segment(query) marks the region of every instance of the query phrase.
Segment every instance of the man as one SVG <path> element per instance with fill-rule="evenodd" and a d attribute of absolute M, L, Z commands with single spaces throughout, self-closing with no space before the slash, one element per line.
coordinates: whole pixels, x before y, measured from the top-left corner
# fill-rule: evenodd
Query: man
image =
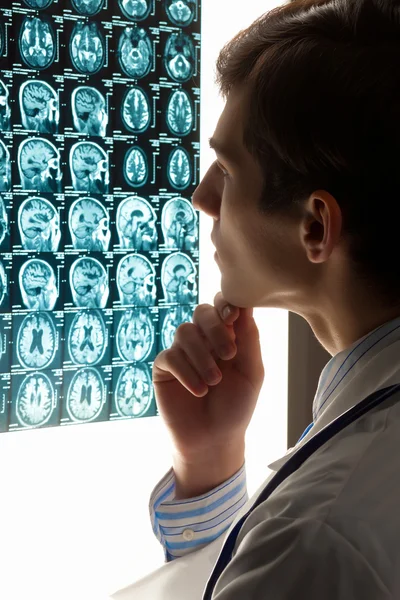
<path fill-rule="evenodd" d="M 158 575 L 159 592 L 132 596 L 136 598 L 212 598 L 216 600 L 357 600 L 400 599 L 400 457 L 400 280 L 397 267 L 398 248 L 400 127 L 400 6 L 396 0 L 299 0 L 264 16 L 225 47 L 218 60 L 218 80 L 227 102 L 211 141 L 217 157 L 193 196 L 193 205 L 211 216 L 222 290 L 214 304 L 196 308 L 192 322 L 179 326 L 172 346 L 155 359 L 153 375 L 158 407 L 174 443 L 173 467 L 153 490 L 150 506 L 154 532 L 164 547 L 167 565 Z M 254 306 L 285 308 L 303 316 L 332 358 L 322 373 L 313 406 L 314 421 L 294 448 L 270 467 L 277 471 L 248 502 L 245 483 L 244 440 L 264 376 L 257 329 L 251 313 Z M 169 574 L 175 569 L 175 597 Z M 363 400 L 380 397 L 375 406 Z M 184 572 L 192 564 L 191 579 Z"/>

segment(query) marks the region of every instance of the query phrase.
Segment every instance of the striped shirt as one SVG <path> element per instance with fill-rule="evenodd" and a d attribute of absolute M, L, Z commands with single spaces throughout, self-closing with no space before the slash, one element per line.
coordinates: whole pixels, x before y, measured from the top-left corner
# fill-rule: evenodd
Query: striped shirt
<path fill-rule="evenodd" d="M 240 509 L 248 500 L 245 463 L 239 471 L 224 483 L 205 494 L 187 500 L 175 500 L 174 473 L 172 467 L 155 487 L 151 495 L 149 504 L 150 516 L 154 533 L 164 548 L 165 559 L 168 562 L 202 548 L 225 532 L 231 525 Z M 313 403 L 313 421 L 306 429 L 297 443 L 301 441 L 337 396 L 338 389 L 342 389 L 357 371 L 357 365 L 361 358 L 365 359 L 376 354 L 392 341 L 399 339 L 400 325 L 400 317 L 382 325 L 358 340 L 350 347 L 333 356 L 322 371 Z M 273 468 L 274 462 L 268 467 Z"/>

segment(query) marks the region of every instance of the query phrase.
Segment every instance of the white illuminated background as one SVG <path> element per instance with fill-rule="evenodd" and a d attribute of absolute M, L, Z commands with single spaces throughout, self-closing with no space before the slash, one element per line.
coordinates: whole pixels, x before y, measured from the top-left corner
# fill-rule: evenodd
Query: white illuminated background
<path fill-rule="evenodd" d="M 130 583 L 163 564 L 164 560 L 162 549 L 152 532 L 148 515 L 148 499 L 153 487 L 170 467 L 170 445 L 160 418 L 143 419 L 24 431 L 0 435 L 1 484 L 0 491 L 0 600 L 103 600 L 114 590 Z M 288 313 L 282 310 L 255 310 L 261 332 L 266 379 L 248 434 L 246 455 L 249 493 L 253 493 L 269 473 L 267 465 L 285 452 L 287 441 L 287 379 Z M 228 0 L 202 0 L 203 11 L 201 169 L 203 175 L 215 157 L 207 145 L 223 106 L 214 83 L 214 65 L 220 48 L 240 29 L 277 4 L 276 0 L 254 0 L 246 2 L 245 7 Z M 219 287 L 219 273 L 213 259 L 214 249 L 209 240 L 211 219 L 201 217 L 201 234 L 200 302 L 211 302 Z"/>

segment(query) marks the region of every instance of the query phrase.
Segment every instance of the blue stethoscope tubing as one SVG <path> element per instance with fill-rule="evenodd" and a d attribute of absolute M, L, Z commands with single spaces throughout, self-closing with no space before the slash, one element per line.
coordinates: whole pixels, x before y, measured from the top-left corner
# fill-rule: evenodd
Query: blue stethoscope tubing
<path fill-rule="evenodd" d="M 345 428 L 370 411 L 381 404 L 388 398 L 400 390 L 400 384 L 396 384 L 375 392 L 344 413 L 316 434 L 301 447 L 297 451 L 281 468 L 266 486 L 250 509 L 237 523 L 228 536 L 217 562 L 207 584 L 202 600 L 212 600 L 212 593 L 216 583 L 222 572 L 231 560 L 233 551 L 239 531 L 247 518 L 254 509 L 269 497 L 272 493 L 287 477 L 293 473 L 316 451 L 324 444 Z"/>

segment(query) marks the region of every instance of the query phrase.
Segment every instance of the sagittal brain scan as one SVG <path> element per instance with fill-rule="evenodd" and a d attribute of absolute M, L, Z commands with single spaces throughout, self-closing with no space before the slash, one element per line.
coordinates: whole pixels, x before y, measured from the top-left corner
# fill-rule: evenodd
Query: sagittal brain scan
<path fill-rule="evenodd" d="M 187 151 L 182 148 L 177 148 L 170 153 L 167 168 L 167 172 L 168 178 L 172 186 L 176 189 L 183 189 L 187 188 L 191 181 L 191 170 L 190 157 Z"/>
<path fill-rule="evenodd" d="M 39 427 L 67 426 L 92 422 L 154 416 L 158 413 L 151 375 L 157 353 L 171 346 L 178 325 L 191 320 L 198 298 L 199 246 L 199 217 L 190 200 L 199 181 L 200 145 L 201 0 L 3 0 L 0 20 L 0 432 Z"/>
<path fill-rule="evenodd" d="M 129 362 L 144 361 L 149 355 L 154 345 L 155 333 L 149 310 L 145 308 L 134 308 L 125 312 L 119 323 L 116 335 L 116 344 L 119 356 L 124 361 Z"/>
<path fill-rule="evenodd" d="M 11 128 L 11 111 L 9 101 L 9 92 L 7 87 L 0 78 L 0 131 L 9 131 Z"/>
<path fill-rule="evenodd" d="M 191 203 L 184 198 L 178 197 L 167 202 L 162 211 L 162 228 L 166 246 L 172 248 L 182 251 L 193 251 L 196 247 L 198 239 L 198 219 Z"/>
<path fill-rule="evenodd" d="M 85 196 L 74 201 L 70 209 L 68 218 L 69 228 L 74 249 L 104 252 L 108 250 L 111 236 L 109 215 L 106 209 L 98 199 Z"/>
<path fill-rule="evenodd" d="M 121 108 L 121 116 L 124 124 L 127 129 L 135 133 L 142 133 L 148 128 L 151 118 L 151 107 L 146 93 L 140 88 L 135 86 L 127 91 L 124 98 Z"/>
<path fill-rule="evenodd" d="M 48 368 L 54 359 L 57 348 L 57 338 L 56 329 L 49 312 L 34 312 L 27 315 L 22 322 L 17 335 L 17 354 L 20 364 L 27 369 L 35 369 Z"/>
<path fill-rule="evenodd" d="M 176 135 L 185 136 L 192 130 L 194 117 L 193 114 L 193 109 L 191 100 L 187 92 L 183 90 L 175 90 L 171 95 L 168 103 L 166 115 L 167 124 L 171 132 Z"/>
<path fill-rule="evenodd" d="M 74 127 L 77 132 L 87 134 L 91 136 L 105 137 L 108 121 L 108 117 L 105 98 L 96 88 L 87 86 L 79 86 L 73 92 L 71 98 L 71 105 L 73 117 Z"/>
<path fill-rule="evenodd" d="M 22 247 L 27 250 L 34 250 L 40 252 L 55 252 L 58 250 L 61 236 L 59 215 L 52 203 L 45 198 L 37 197 L 31 197 L 24 201 L 20 206 L 18 212 L 18 226 L 21 238 Z"/>
<path fill-rule="evenodd" d="M 109 285 L 107 272 L 104 266 L 96 259 L 92 257 L 83 257 L 76 260 L 72 265 L 70 271 L 70 285 L 73 302 L 76 307 L 95 308 L 103 308 L 106 306 L 109 294 Z"/>
<path fill-rule="evenodd" d="M 150 371 L 146 364 L 135 364 L 137 365 L 127 367 L 121 371 L 116 387 L 115 394 L 115 400 L 116 408 L 120 416 L 125 417 L 138 417 L 143 416 L 150 407 L 153 397 L 153 392 Z"/>
<path fill-rule="evenodd" d="M 121 305 L 126 306 L 154 306 L 156 299 L 155 273 L 154 267 L 147 257 L 137 254 L 130 254 L 123 257 L 118 264 L 116 279 Z"/>
<path fill-rule="evenodd" d="M 162 266 L 161 279 L 164 295 L 166 302 L 186 305 L 196 302 L 197 292 L 197 270 L 193 262 L 189 256 L 180 252 L 176 252 L 168 256 L 164 261 Z"/>
<path fill-rule="evenodd" d="M 165 6 L 167 15 L 170 21 L 174 24 L 178 26 L 183 27 L 189 25 L 193 20 L 195 14 L 196 8 L 196 0 L 165 0 Z"/>
<path fill-rule="evenodd" d="M 100 194 L 108 193 L 109 189 L 109 164 L 107 152 L 95 142 L 79 142 L 72 146 L 70 153 L 70 169 L 72 182 L 74 190 Z"/>
<path fill-rule="evenodd" d="M 181 33 L 173 33 L 169 37 L 164 50 L 164 63 L 169 76 L 174 80 L 180 83 L 187 81 L 193 76 L 195 67 L 195 49 L 192 40 L 187 34 Z"/>
<path fill-rule="evenodd" d="M 103 358 L 108 342 L 107 332 L 103 317 L 101 312 L 97 310 L 83 310 L 75 315 L 68 334 L 68 350 L 71 360 L 78 365 L 95 365 Z"/>
<path fill-rule="evenodd" d="M 96 368 L 88 367 L 80 370 L 75 373 L 67 392 L 67 409 L 73 421 L 86 422 L 96 418 L 102 409 L 106 399 L 106 390 L 100 373 Z"/>
<path fill-rule="evenodd" d="M 34 190 L 40 192 L 60 192 L 62 178 L 59 152 L 55 145 L 47 139 L 39 137 L 32 137 L 24 140 L 19 146 L 17 159 L 21 185 L 24 190 Z"/>
<path fill-rule="evenodd" d="M 120 203 L 117 210 L 116 223 L 121 248 L 139 251 L 154 251 L 157 247 L 158 236 L 156 226 L 157 217 L 155 211 L 146 199 L 137 196 L 133 196 L 127 198 Z"/>
<path fill-rule="evenodd" d="M 19 48 L 22 59 L 28 67 L 35 69 L 47 69 L 53 62 L 55 57 L 56 51 L 55 35 L 50 22 L 39 17 L 29 17 L 25 18 L 21 28 L 19 40 Z"/>
<path fill-rule="evenodd" d="M 57 286 L 56 276 L 52 267 L 49 263 L 41 259 L 28 259 L 22 266 L 19 273 L 19 285 L 23 304 L 25 308 L 35 310 L 53 310 L 55 306 L 59 293 Z"/>
<path fill-rule="evenodd" d="M 104 66 L 106 50 L 105 41 L 99 25 L 94 22 L 89 23 L 77 22 L 73 31 L 70 42 L 70 55 L 72 63 L 76 70 L 84 74 L 90 75 L 98 72 Z"/>
<path fill-rule="evenodd" d="M 141 21 L 148 17 L 150 13 L 152 8 L 153 0 L 118 0 L 119 7 L 126 18 L 137 21 Z"/>
<path fill-rule="evenodd" d="M 50 418 L 55 406 L 55 394 L 53 386 L 48 376 L 44 373 L 39 371 L 27 375 L 21 384 L 16 396 L 16 410 L 17 418 L 20 424 L 25 427 L 36 427 L 45 424 Z"/>
<path fill-rule="evenodd" d="M 118 58 L 122 71 L 129 77 L 137 79 L 142 78 L 148 74 L 152 66 L 153 56 L 152 45 L 148 33 L 142 28 L 126 27 L 121 34 L 118 46 Z"/>

